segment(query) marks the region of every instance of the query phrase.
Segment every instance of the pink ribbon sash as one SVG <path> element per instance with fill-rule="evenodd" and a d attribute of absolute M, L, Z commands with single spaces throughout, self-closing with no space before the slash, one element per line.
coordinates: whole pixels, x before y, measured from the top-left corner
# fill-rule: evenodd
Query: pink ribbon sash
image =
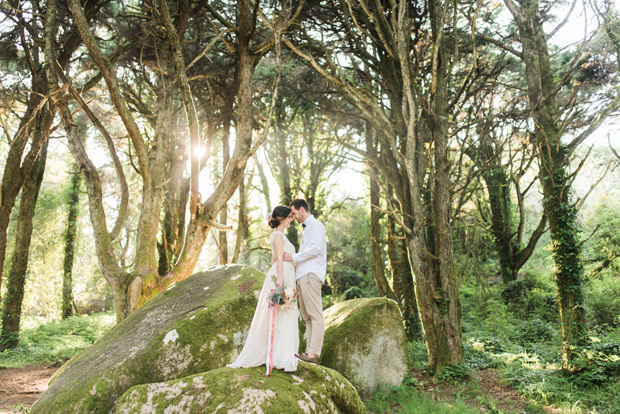
<path fill-rule="evenodd" d="M 273 310 L 269 314 L 269 319 L 270 319 L 269 323 L 268 344 L 268 350 L 266 368 L 266 372 L 265 376 L 269 376 L 272 371 L 273 367 L 273 345 L 275 330 L 275 326 L 276 304 L 272 302 L 271 306 Z M 272 289 L 271 292 L 272 292 L 276 289 Z"/>

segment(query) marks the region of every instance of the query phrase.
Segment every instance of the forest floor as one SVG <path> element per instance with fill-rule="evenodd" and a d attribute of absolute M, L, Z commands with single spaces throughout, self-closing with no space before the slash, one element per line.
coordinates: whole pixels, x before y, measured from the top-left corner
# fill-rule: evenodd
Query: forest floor
<path fill-rule="evenodd" d="M 34 403 L 40 394 L 47 389 L 49 380 L 58 367 L 50 364 L 35 364 L 17 368 L 6 368 L 0 367 L 0 414 L 19 412 L 12 409 L 20 405 L 25 408 L 30 408 Z"/>
<path fill-rule="evenodd" d="M 414 370 L 412 374 L 417 381 L 419 389 L 428 397 L 442 403 L 447 404 L 454 400 L 459 399 L 480 412 L 524 413 L 527 401 L 509 386 L 500 385 L 497 370 L 493 369 L 478 370 L 468 384 L 440 383 L 434 383 L 427 373 L 421 370 Z M 16 407 L 30 408 L 42 392 L 46 390 L 49 379 L 58 368 L 50 364 L 36 364 L 18 368 L 0 368 L 0 414 L 9 414 L 21 412 Z M 554 414 L 559 411 L 549 407 L 543 407 L 546 413 Z"/>
<path fill-rule="evenodd" d="M 444 404 L 448 404 L 452 401 L 459 400 L 482 413 L 528 413 L 528 401 L 510 386 L 501 385 L 497 369 L 487 369 L 475 371 L 470 380 L 464 383 L 439 382 L 435 384 L 427 371 L 414 369 L 411 376 L 418 381 L 418 388 L 429 398 Z M 551 414 L 556 414 L 560 411 L 553 407 L 541 407 L 542 411 Z"/>
<path fill-rule="evenodd" d="M 496 370 L 490 369 L 476 371 L 473 378 L 468 383 L 464 384 L 445 382 L 434 383 L 429 374 L 425 371 L 414 371 L 412 376 L 418 380 L 420 390 L 429 397 L 436 401 L 445 403 L 456 399 L 460 399 L 468 405 L 480 409 L 481 413 L 487 411 L 485 406 L 487 401 L 491 400 L 496 402 L 496 409 L 504 411 L 510 411 L 523 412 L 524 400 L 518 393 L 509 387 L 504 387 L 499 384 L 499 379 Z M 472 383 L 477 385 L 474 387 L 468 386 Z"/>

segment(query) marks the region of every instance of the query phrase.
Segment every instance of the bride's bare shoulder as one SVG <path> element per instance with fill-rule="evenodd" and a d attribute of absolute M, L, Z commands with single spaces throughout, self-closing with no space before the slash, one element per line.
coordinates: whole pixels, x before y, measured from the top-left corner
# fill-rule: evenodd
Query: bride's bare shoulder
<path fill-rule="evenodd" d="M 278 236 L 282 239 L 286 239 L 286 237 L 284 233 L 277 230 L 275 230 L 271 233 L 270 238 L 272 241 L 274 240 L 276 236 Z"/>

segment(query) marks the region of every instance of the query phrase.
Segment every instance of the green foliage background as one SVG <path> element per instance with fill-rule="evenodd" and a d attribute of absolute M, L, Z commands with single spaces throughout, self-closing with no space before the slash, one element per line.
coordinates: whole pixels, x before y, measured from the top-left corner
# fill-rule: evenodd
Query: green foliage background
<path fill-rule="evenodd" d="M 43 322 L 60 319 L 60 309 L 62 298 L 62 280 L 64 253 L 64 233 L 66 226 L 66 217 L 65 200 L 69 185 L 68 166 L 71 161 L 67 158 L 49 155 L 48 164 L 39 196 L 37 202 L 33 225 L 34 230 L 32 236 L 22 311 L 22 328 L 33 328 Z M 74 297 L 79 312 L 99 312 L 112 309 L 113 304 L 111 291 L 98 268 L 94 248 L 94 240 L 87 210 L 86 195 L 82 194 L 78 231 L 74 269 Z M 7 264 L 4 269 L 3 294 L 6 287 L 6 276 L 10 268 L 10 256 L 15 238 L 14 231 L 19 209 L 15 207 L 9 231 L 7 258 Z"/>

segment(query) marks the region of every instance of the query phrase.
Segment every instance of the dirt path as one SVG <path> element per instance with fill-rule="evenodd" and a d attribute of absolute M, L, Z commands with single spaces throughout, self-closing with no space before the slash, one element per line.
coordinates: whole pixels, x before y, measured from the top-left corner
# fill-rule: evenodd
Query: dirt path
<path fill-rule="evenodd" d="M 482 413 L 498 410 L 507 414 L 515 414 L 526 413 L 524 409 L 528 401 L 511 387 L 500 385 L 497 369 L 487 369 L 476 372 L 471 380 L 465 384 L 443 383 L 434 383 L 426 371 L 413 370 L 412 375 L 422 383 L 422 391 L 432 398 L 444 402 L 460 399 L 469 405 L 476 408 Z M 551 407 L 541 407 L 544 412 L 550 414 L 558 414 L 557 410 Z"/>
<path fill-rule="evenodd" d="M 18 368 L 0 368 L 0 414 L 13 413 L 13 408 L 21 403 L 25 407 L 30 408 L 34 403 L 40 394 L 47 389 L 49 379 L 58 368 L 52 365 L 46 364 L 37 364 Z"/>

